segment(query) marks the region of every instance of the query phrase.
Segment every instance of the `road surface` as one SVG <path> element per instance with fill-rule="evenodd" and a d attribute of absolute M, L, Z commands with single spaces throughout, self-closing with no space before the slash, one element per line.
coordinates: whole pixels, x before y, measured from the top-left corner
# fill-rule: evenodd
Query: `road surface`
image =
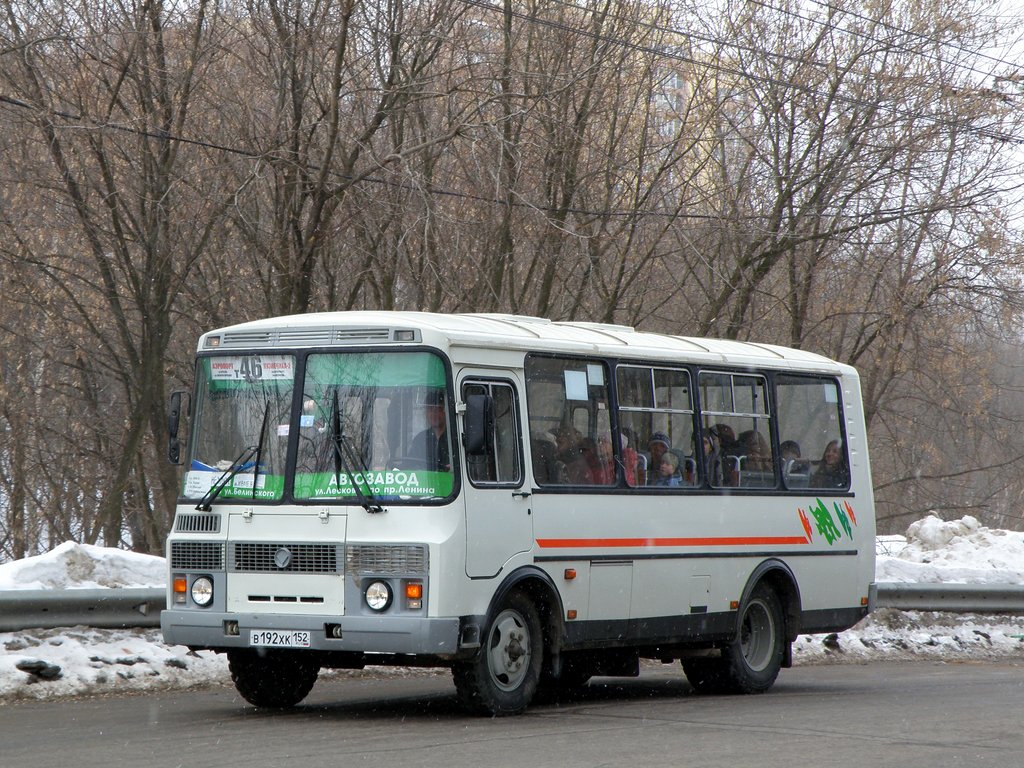
<path fill-rule="evenodd" d="M 9 768 L 149 768 L 215 766 L 219 768 L 320 768 L 324 766 L 443 766 L 449 768 L 644 766 L 762 768 L 773 766 L 898 766 L 902 768 L 1013 768 L 1024 764 L 1024 658 L 1017 662 L 941 663 L 881 663 L 859 666 L 806 666 L 783 671 L 773 691 L 761 696 L 706 697 L 693 694 L 677 666 L 647 668 L 636 680 L 598 679 L 574 696 L 538 702 L 523 716 L 499 719 L 468 717 L 458 710 L 450 675 L 364 675 L 319 682 L 307 701 L 293 711 L 272 713 L 254 710 L 229 689 L 9 704 L 0 708 L 0 765 Z"/>

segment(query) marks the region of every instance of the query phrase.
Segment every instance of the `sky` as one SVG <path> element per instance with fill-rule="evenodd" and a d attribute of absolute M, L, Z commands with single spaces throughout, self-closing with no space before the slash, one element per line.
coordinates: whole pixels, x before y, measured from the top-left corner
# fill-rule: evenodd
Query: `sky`
<path fill-rule="evenodd" d="M 167 646 L 161 640 L 159 630 L 102 630 L 79 627 L 0 633 L 0 706 L 14 701 L 46 699 L 126 691 L 182 689 L 230 683 L 225 658 L 206 651 L 192 653 L 182 646 Z M 1024 654 L 1024 617 L 911 612 L 880 609 L 850 630 L 833 635 L 800 636 L 794 646 L 794 664 L 848 663 L 915 658 L 948 661 L 1009 657 Z M 970 516 L 948 522 L 930 515 L 910 525 L 905 536 L 881 536 L 877 542 L 876 581 L 883 582 L 1024 584 L 1024 533 L 987 528 Z M 163 587 L 166 581 L 164 558 L 67 542 L 47 554 L 0 565 L 0 590 L 62 588 Z M 365 672 L 335 671 L 322 673 L 333 676 L 433 674 L 425 671 L 396 668 L 371 668 Z M 40 670 L 43 676 L 19 669 L 19 664 Z"/>

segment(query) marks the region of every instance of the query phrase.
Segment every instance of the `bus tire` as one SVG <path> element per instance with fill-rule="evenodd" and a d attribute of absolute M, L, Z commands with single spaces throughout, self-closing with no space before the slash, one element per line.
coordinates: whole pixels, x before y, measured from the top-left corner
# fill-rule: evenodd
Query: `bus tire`
<path fill-rule="evenodd" d="M 699 693 L 736 693 L 753 694 L 766 692 L 774 684 L 782 665 L 785 648 L 785 628 L 782 607 L 777 594 L 768 586 L 762 582 L 755 588 L 742 608 L 736 637 L 722 649 L 721 658 L 684 660 L 683 669 L 692 687 Z"/>
<path fill-rule="evenodd" d="M 458 698 L 463 706 L 472 712 L 497 716 L 518 714 L 525 710 L 537 690 L 543 659 L 543 635 L 538 611 L 532 600 L 522 591 L 512 591 L 498 605 L 485 633 L 481 648 L 472 660 L 454 664 L 452 670 Z"/>
<path fill-rule="evenodd" d="M 249 703 L 262 708 L 289 708 L 299 703 L 309 694 L 318 677 L 319 666 L 307 653 L 268 649 L 265 653 L 247 649 L 227 651 L 228 662 L 232 680 L 239 694 Z"/>

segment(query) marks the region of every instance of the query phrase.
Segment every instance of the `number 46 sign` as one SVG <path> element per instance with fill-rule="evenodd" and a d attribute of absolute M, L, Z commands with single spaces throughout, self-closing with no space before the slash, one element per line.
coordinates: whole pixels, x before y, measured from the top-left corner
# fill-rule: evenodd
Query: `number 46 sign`
<path fill-rule="evenodd" d="M 211 360 L 211 378 L 218 381 L 233 380 L 251 381 L 270 380 L 292 380 L 294 376 L 294 368 L 293 359 L 289 356 L 259 355 L 220 357 Z"/>

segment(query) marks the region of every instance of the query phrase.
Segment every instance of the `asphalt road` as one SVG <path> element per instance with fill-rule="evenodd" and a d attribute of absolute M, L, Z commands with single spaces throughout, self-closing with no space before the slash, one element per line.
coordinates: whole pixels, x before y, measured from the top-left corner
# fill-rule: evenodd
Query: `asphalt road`
<path fill-rule="evenodd" d="M 760 696 L 704 697 L 693 694 L 677 666 L 649 669 L 637 680 L 598 679 L 574 696 L 537 703 L 523 716 L 497 719 L 468 717 L 457 708 L 450 676 L 379 677 L 374 675 L 320 682 L 303 705 L 286 713 L 264 713 L 247 706 L 232 689 L 10 704 L 0 707 L 0 765 L 4 768 L 102 768 L 187 766 L 320 768 L 324 766 L 443 766 L 449 768 L 644 766 L 756 767 L 785 766 L 1014 767 L 1024 765 L 1024 658 L 1018 662 L 939 663 L 882 663 L 860 666 L 813 666 L 784 670 L 772 692 Z"/>

